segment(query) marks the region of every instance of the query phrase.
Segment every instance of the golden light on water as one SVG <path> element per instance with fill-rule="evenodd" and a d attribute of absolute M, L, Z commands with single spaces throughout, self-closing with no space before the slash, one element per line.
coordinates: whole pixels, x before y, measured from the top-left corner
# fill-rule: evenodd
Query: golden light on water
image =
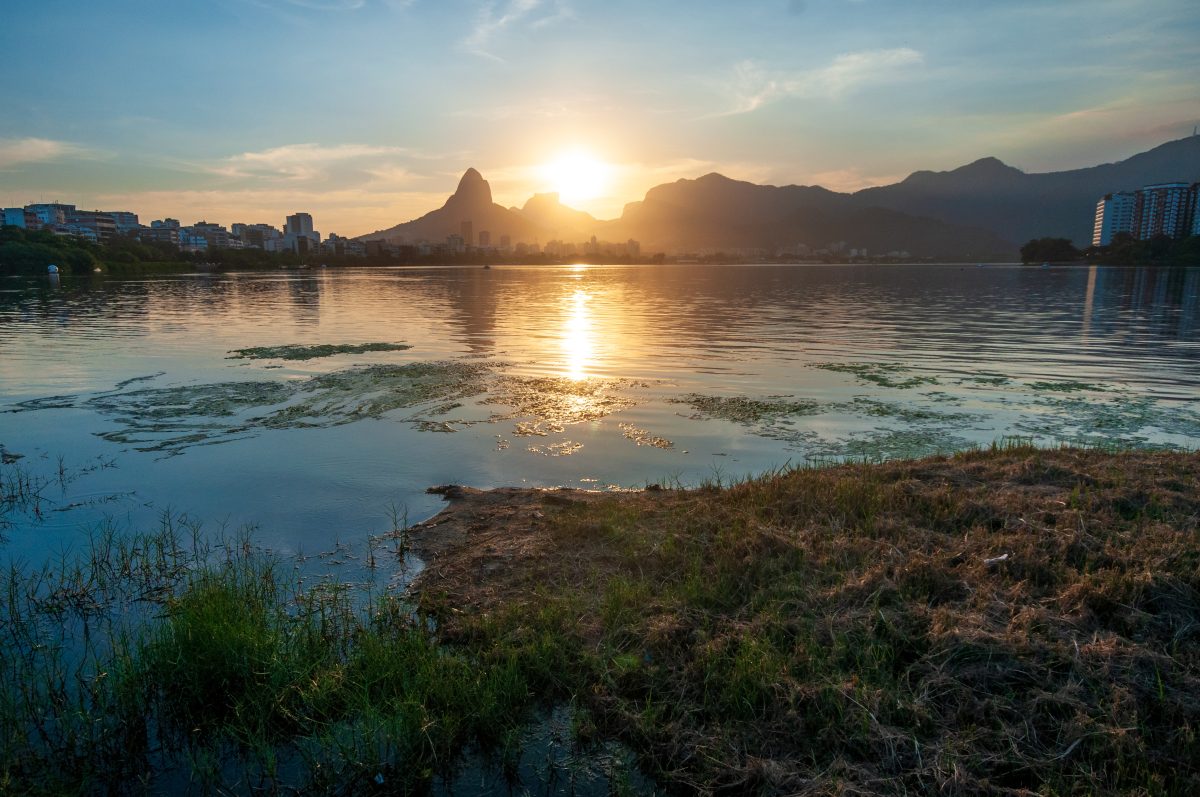
<path fill-rule="evenodd" d="M 593 327 L 592 315 L 589 305 L 592 296 L 584 289 L 576 289 L 573 293 L 565 298 L 566 313 L 561 344 L 563 350 L 566 375 L 573 380 L 582 380 L 588 378 L 594 354 Z"/>

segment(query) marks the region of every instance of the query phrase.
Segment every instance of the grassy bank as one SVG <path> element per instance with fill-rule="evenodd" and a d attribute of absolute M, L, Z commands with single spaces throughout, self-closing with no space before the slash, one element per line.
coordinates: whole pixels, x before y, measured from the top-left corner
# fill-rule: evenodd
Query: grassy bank
<path fill-rule="evenodd" d="M 227 785 L 245 791 L 287 783 L 329 793 L 421 790 L 468 745 L 511 762 L 521 724 L 538 704 L 570 704 L 577 739 L 622 739 L 663 790 L 685 792 L 860 794 L 1192 794 L 1200 790 L 1200 455 L 1014 449 L 916 461 L 793 471 L 728 487 L 610 495 L 560 491 L 449 491 L 452 506 L 410 538 L 429 562 L 413 604 L 387 593 L 359 598 L 334 586 L 302 587 L 290 567 L 238 541 L 206 549 L 188 529 L 167 521 L 156 534 L 130 540 L 103 534 L 87 555 L 36 571 L 12 569 L 0 584 L 0 792 L 47 792 Z M 410 536 L 399 532 L 371 556 L 377 568 L 394 568 Z"/>

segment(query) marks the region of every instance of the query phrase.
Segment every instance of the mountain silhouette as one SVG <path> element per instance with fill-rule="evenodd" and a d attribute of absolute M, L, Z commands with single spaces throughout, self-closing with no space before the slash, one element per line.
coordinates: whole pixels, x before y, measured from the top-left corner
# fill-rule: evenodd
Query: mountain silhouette
<path fill-rule="evenodd" d="M 463 222 L 470 222 L 477 243 L 479 232 L 488 231 L 495 246 L 505 234 L 514 242 L 546 241 L 559 235 L 583 235 L 584 231 L 573 226 L 576 221 L 588 229 L 595 226 L 596 220 L 588 214 L 562 206 L 556 195 L 537 195 L 527 203 L 525 209 L 506 208 L 494 202 L 490 185 L 476 169 L 468 168 L 460 180 L 457 188 L 442 207 L 414 220 L 358 237 L 363 240 L 384 239 L 395 242 L 413 242 L 423 240 L 442 242 L 449 236 L 461 234 Z"/>
<path fill-rule="evenodd" d="M 993 233 L 882 208 L 854 208 L 850 196 L 814 186 L 763 186 L 711 173 L 695 180 L 685 179 L 651 189 L 644 200 L 627 204 L 621 218 L 602 226 L 600 237 L 616 240 L 634 238 L 644 242 L 643 251 L 665 251 L 753 249 L 792 249 L 799 243 L 817 249 L 840 241 L 850 248 L 866 248 L 872 252 L 904 251 L 923 257 L 991 259 L 1013 256 L 1016 247 Z"/>
<path fill-rule="evenodd" d="M 851 196 L 852 207 L 879 207 L 935 218 L 948 223 L 983 227 L 1016 244 L 1040 237 L 1066 237 L 1079 246 L 1090 246 L 1094 211 L 1097 201 L 1106 193 L 1135 189 L 1158 182 L 1200 180 L 1200 137 L 1193 136 L 1166 143 L 1120 162 L 1067 171 L 1029 174 L 989 157 L 948 172 L 916 172 L 898 184 L 861 190 Z"/>
<path fill-rule="evenodd" d="M 920 257 L 983 259 L 1014 257 L 1019 245 L 1035 237 L 1066 237 L 1083 247 L 1090 243 L 1095 204 L 1105 194 L 1160 182 L 1200 180 L 1200 136 L 1169 142 L 1119 162 L 1060 172 L 1026 173 L 990 156 L 946 172 L 917 171 L 898 183 L 843 194 L 817 186 L 769 186 L 740 181 L 715 173 L 652 187 L 642 200 L 627 203 L 620 218 L 603 222 L 561 203 L 557 194 L 536 194 L 521 207 L 504 208 L 493 201 L 489 184 L 476 169 L 468 169 L 444 206 L 415 220 L 359 238 L 441 241 L 460 232 L 463 221 L 471 221 L 475 232 L 490 230 L 494 244 L 505 234 L 513 241 L 542 242 L 556 238 L 578 243 L 592 236 L 616 242 L 631 238 L 642 242 L 643 251 L 683 252 L 704 249 L 787 249 L 803 244 L 815 249 L 837 242 L 878 253 L 902 249 Z"/>

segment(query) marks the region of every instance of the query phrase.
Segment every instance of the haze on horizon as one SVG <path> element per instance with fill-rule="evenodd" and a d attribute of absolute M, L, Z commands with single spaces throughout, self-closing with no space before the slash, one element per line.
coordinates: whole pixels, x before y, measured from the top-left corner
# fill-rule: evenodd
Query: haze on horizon
<path fill-rule="evenodd" d="M 1191 0 L 1036 0 L 890 3 L 879 0 L 758 0 L 732 5 L 618 0 L 191 0 L 153 5 L 124 0 L 99 4 L 71 0 L 56 4 L 19 4 L 0 11 L 0 48 L 9 56 L 0 92 L 0 205 L 57 200 L 156 218 L 280 224 L 285 213 L 309 211 L 324 234 L 356 235 L 412 219 L 440 205 L 468 165 L 483 172 L 501 205 L 521 205 L 534 192 L 562 190 L 565 203 L 610 219 L 655 184 L 714 171 L 752 182 L 818 184 L 841 191 L 893 182 L 918 169 L 950 169 L 990 154 L 1027 171 L 1052 171 L 1115 161 L 1190 132 L 1200 116 L 1200 7 Z"/>

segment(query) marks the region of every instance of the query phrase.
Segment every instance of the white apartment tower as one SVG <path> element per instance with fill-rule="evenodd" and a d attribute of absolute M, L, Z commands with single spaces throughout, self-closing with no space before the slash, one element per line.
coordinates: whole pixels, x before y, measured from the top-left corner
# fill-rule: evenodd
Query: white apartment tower
<path fill-rule="evenodd" d="M 1120 192 L 1105 195 L 1097 204 L 1092 242 L 1092 246 L 1108 246 L 1117 233 L 1132 233 L 1134 212 L 1138 197 L 1132 192 Z"/>

